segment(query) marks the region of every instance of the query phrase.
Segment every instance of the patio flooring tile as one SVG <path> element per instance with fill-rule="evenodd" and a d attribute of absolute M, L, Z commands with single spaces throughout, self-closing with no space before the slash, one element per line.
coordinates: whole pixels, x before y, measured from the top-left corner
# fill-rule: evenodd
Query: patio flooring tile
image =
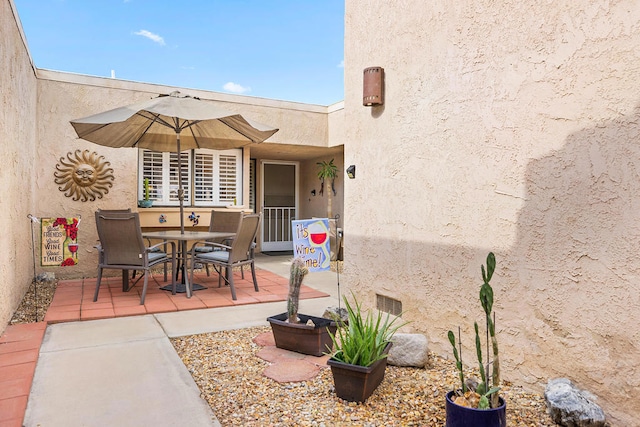
<path fill-rule="evenodd" d="M 130 286 L 136 283 L 129 292 L 122 292 L 122 275 L 103 277 L 97 302 L 93 302 L 96 282 L 95 278 L 60 280 L 43 322 L 9 325 L 0 338 L 0 427 L 18 427 L 22 425 L 40 348 L 47 324 L 83 320 L 121 317 L 207 308 L 211 308 L 279 301 L 285 301 L 288 294 L 288 279 L 266 270 L 255 269 L 260 291 L 254 291 L 250 270 L 245 270 L 245 279 L 241 278 L 240 272 L 234 272 L 234 280 L 238 300 L 232 301 L 229 286 L 218 287 L 218 278 L 216 274 L 196 273 L 194 282 L 204 285 L 206 289 L 193 292 L 191 300 L 183 293 L 172 294 L 159 288 L 168 284 L 162 273 L 150 275 L 144 306 L 140 304 L 142 281 L 136 282 L 139 276 L 129 281 Z M 324 297 L 328 295 L 303 286 L 300 299 Z M 306 363 L 295 375 L 306 376 L 318 368 L 312 363 Z M 285 369 L 283 376 L 280 380 L 290 380 L 292 374 Z"/>
<path fill-rule="evenodd" d="M 41 343 L 46 329 L 46 322 L 12 325 L 7 327 L 0 339 L 0 423 L 1 427 L 21 426 L 25 411 Z"/>

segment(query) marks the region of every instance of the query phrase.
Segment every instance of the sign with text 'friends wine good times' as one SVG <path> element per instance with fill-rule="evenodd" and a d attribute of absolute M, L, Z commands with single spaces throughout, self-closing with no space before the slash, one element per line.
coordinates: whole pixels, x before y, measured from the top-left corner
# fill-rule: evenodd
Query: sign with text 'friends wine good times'
<path fill-rule="evenodd" d="M 77 255 L 78 245 L 77 241 L 78 223 L 78 218 L 41 218 L 41 266 L 73 266 L 78 264 Z"/>
<path fill-rule="evenodd" d="M 305 220 L 292 220 L 293 234 L 293 249 L 294 257 L 302 259 L 310 272 L 325 271 L 330 269 L 330 251 L 329 222 L 327 218 L 316 218 Z"/>

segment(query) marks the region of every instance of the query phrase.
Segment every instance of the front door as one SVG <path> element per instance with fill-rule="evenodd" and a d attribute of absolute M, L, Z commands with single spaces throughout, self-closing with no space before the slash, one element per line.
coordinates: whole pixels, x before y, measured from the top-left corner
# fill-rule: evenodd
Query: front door
<path fill-rule="evenodd" d="M 297 198 L 298 164 L 294 162 L 286 162 L 264 161 L 262 165 L 262 211 L 263 215 L 262 228 L 262 251 L 293 251 L 293 239 L 291 225 L 291 221 L 296 219 Z"/>

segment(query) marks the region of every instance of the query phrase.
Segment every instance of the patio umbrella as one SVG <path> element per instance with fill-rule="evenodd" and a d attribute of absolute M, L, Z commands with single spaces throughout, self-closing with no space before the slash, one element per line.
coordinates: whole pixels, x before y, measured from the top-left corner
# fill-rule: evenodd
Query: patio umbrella
<path fill-rule="evenodd" d="M 76 120 L 70 122 L 80 138 L 108 147 L 131 147 L 144 148 L 159 152 L 178 152 L 178 195 L 180 206 L 180 220 L 181 232 L 184 233 L 184 197 L 182 185 L 182 172 L 181 151 L 194 148 L 225 149 L 238 148 L 249 144 L 262 142 L 279 130 L 247 119 L 238 114 L 229 112 L 198 98 L 182 95 L 177 91 L 167 95 L 161 95 L 146 101 L 114 109 Z"/>

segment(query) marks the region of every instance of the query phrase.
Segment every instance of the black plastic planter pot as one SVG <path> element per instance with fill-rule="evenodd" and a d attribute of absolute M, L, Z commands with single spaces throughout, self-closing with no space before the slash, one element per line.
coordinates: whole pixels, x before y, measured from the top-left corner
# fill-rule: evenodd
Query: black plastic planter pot
<path fill-rule="evenodd" d="M 455 391 L 450 391 L 446 396 L 446 427 L 506 427 L 506 404 L 503 398 L 499 399 L 500 407 L 484 410 L 466 407 L 455 404 L 451 399 Z"/>
<path fill-rule="evenodd" d="M 336 333 L 337 325 L 333 320 L 312 316 L 297 314 L 301 322 L 297 324 L 287 322 L 287 313 L 283 313 L 278 315 L 272 316 L 267 319 L 271 326 L 275 341 L 276 347 L 309 355 L 317 356 L 321 356 L 326 352 L 330 352 L 333 344 L 330 336 L 328 330 L 332 333 Z M 316 326 L 307 326 L 306 321 L 312 320 Z"/>
<path fill-rule="evenodd" d="M 331 358 L 326 362 L 331 368 L 334 381 L 335 391 L 338 397 L 347 401 L 356 402 L 363 402 L 372 395 L 384 378 L 387 362 L 386 357 L 366 367 L 344 363 Z M 391 343 L 384 349 L 387 354 L 391 346 Z"/>

